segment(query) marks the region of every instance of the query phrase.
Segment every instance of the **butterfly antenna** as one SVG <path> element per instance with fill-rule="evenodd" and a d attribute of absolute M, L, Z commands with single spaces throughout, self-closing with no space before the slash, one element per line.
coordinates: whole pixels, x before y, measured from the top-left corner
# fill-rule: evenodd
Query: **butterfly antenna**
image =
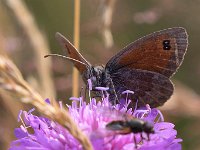
<path fill-rule="evenodd" d="M 78 60 L 74 59 L 73 58 L 62 55 L 58 54 L 47 54 L 49 55 L 45 55 L 44 58 L 46 58 L 50 56 L 55 56 L 60 57 L 66 59 L 71 60 L 75 62 L 77 62 L 84 65 L 89 68 L 90 67 L 86 64 Z"/>

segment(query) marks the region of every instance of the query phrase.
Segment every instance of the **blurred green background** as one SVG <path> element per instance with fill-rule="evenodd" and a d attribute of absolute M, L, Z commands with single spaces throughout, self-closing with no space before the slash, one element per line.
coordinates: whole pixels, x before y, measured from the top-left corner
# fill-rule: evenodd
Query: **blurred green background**
<path fill-rule="evenodd" d="M 131 42 L 145 35 L 155 31 L 167 28 L 180 26 L 186 28 L 189 36 L 189 47 L 182 66 L 173 78 L 181 82 L 193 90 L 194 93 L 200 94 L 200 77 L 200 54 L 199 50 L 200 44 L 199 40 L 200 38 L 200 0 L 194 0 L 190 1 L 186 0 L 131 0 L 122 1 L 116 0 L 113 9 L 113 14 L 109 30 L 113 37 L 113 45 L 109 47 L 104 44 L 105 37 L 102 35 L 104 28 L 102 20 L 102 16 L 106 11 L 109 0 L 85 0 L 81 2 L 80 42 L 80 49 L 82 54 L 93 64 L 106 64 L 110 57 L 117 53 L 118 51 Z M 73 42 L 74 16 L 74 0 L 68 0 L 50 1 L 44 0 L 24 0 L 25 3 L 35 19 L 35 21 L 41 31 L 46 37 L 50 46 L 51 53 L 64 54 L 55 39 L 55 33 L 60 32 Z M 20 69 L 26 79 L 37 88 L 41 83 L 37 81 L 36 62 L 35 64 L 33 49 L 26 36 L 25 32 L 18 22 L 13 13 L 6 4 L 6 0 L 0 0 L 0 38 L 5 40 L 0 42 L 0 43 L 3 48 L 5 53 L 11 57 Z M 200 120 L 198 116 L 188 115 L 184 115 L 169 114 L 165 111 L 166 120 L 174 123 L 178 132 L 178 136 L 183 139 L 182 145 L 184 150 L 189 149 L 200 150 L 200 145 L 199 141 L 200 137 Z M 72 64 L 70 62 L 55 58 L 53 60 L 52 72 L 58 100 L 67 100 L 71 95 L 72 84 L 71 81 Z M 10 130 L 8 137 L 7 143 L 14 138 L 13 134 L 13 130 Z M 1 114 L 4 114 L 4 116 L 9 117 L 9 112 L 5 115 L 6 110 L 2 109 Z M 2 139 L 0 146 L 6 148 L 7 146 Z M 187 100 L 188 105 L 192 105 L 189 98 Z M 3 132 L 1 128 L 0 133 Z M 16 127 L 16 125 L 10 128 Z"/>

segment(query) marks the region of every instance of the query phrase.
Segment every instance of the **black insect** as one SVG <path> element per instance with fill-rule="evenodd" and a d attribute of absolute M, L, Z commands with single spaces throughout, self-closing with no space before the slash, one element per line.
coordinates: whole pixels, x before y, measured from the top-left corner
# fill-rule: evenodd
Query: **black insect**
<path fill-rule="evenodd" d="M 111 130 L 115 132 L 115 134 L 128 134 L 133 133 L 135 134 L 140 133 L 142 141 L 144 139 L 142 135 L 142 133 L 146 133 L 149 141 L 150 139 L 149 135 L 152 134 L 156 133 L 155 132 L 153 128 L 153 124 L 150 123 L 146 121 L 140 120 L 142 119 L 133 118 L 129 120 L 119 120 L 113 121 L 107 124 L 106 127 L 107 130 Z M 134 137 L 134 142 L 137 149 L 137 144 L 135 136 Z"/>

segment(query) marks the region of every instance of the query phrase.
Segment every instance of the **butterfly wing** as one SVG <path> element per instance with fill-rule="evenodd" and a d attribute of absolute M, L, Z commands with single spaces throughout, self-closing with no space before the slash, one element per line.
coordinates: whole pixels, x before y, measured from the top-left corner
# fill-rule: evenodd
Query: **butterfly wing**
<path fill-rule="evenodd" d="M 119 71 L 117 70 L 124 67 L 126 68 L 133 69 L 139 69 L 156 72 L 168 77 L 172 76 L 176 71 L 177 69 L 181 64 L 183 60 L 188 44 L 188 36 L 185 29 L 180 27 L 174 27 L 176 28 L 171 28 L 155 32 L 142 38 L 141 38 L 134 42 L 130 44 L 121 51 L 116 55 L 110 59 L 106 66 L 107 70 L 111 73 Z"/>
<path fill-rule="evenodd" d="M 130 105 L 130 107 L 134 108 L 137 100 L 138 100 L 137 107 L 145 106 L 145 104 L 149 104 L 152 108 L 163 105 L 170 97 L 172 95 L 174 88 L 172 83 L 168 78 L 168 77 L 161 75 L 161 74 L 149 71 L 137 69 L 121 68 L 115 73 L 111 75 L 116 92 L 119 98 L 120 97 L 126 97 L 126 95 L 122 95 L 122 92 L 129 89 L 130 90 L 134 91 L 134 94 L 129 94 L 129 97 L 132 101 Z M 110 100 L 115 100 L 115 96 L 114 95 L 110 95 Z"/>
<path fill-rule="evenodd" d="M 150 104 L 151 107 L 156 107 L 162 105 L 172 94 L 174 89 L 173 85 L 169 79 L 176 71 L 181 64 L 183 60 L 187 48 L 188 42 L 188 37 L 185 28 L 176 27 L 156 32 L 146 36 L 132 43 L 126 47 L 111 59 L 106 65 L 106 69 L 110 76 L 113 82 L 117 94 L 119 98 L 122 92 L 126 90 L 131 90 L 135 92 L 132 96 L 132 104 L 134 108 L 135 103 L 138 99 L 138 106 L 145 106 L 145 104 Z M 111 95 L 111 100 L 116 98 L 112 95 Z"/>
<path fill-rule="evenodd" d="M 87 70 L 87 66 L 91 66 L 91 65 L 78 51 L 73 45 L 73 44 L 70 43 L 69 40 L 66 39 L 62 34 L 57 32 L 55 36 L 56 36 L 56 38 L 64 51 L 66 51 L 69 56 L 70 57 L 84 63 L 84 64 L 79 63 L 74 61 L 72 61 L 74 65 L 79 71 L 82 75 L 83 73 L 83 72 Z M 85 64 L 87 65 L 84 65 Z"/>

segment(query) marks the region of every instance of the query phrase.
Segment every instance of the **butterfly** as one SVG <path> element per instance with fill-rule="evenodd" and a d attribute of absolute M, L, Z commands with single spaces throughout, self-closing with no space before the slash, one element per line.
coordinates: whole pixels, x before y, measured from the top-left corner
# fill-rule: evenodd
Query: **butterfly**
<path fill-rule="evenodd" d="M 108 93 L 110 94 L 110 98 L 111 103 L 116 103 L 116 98 L 123 98 L 122 92 L 128 90 L 134 91 L 130 98 L 131 102 L 130 107 L 134 108 L 137 100 L 138 107 L 142 107 L 148 104 L 153 108 L 163 105 L 171 96 L 173 94 L 174 88 L 173 84 L 170 79 L 181 65 L 188 46 L 188 37 L 187 33 L 185 29 L 181 27 L 174 27 L 152 33 L 137 40 L 124 48 L 109 60 L 105 66 L 94 66 L 90 64 L 64 36 L 60 33 L 56 33 L 56 38 L 62 47 L 68 54 L 68 58 L 72 61 L 74 65 L 79 71 L 82 76 L 83 80 L 87 85 L 87 79 L 91 79 L 93 88 L 92 88 L 95 92 L 95 87 L 109 87 Z"/>

